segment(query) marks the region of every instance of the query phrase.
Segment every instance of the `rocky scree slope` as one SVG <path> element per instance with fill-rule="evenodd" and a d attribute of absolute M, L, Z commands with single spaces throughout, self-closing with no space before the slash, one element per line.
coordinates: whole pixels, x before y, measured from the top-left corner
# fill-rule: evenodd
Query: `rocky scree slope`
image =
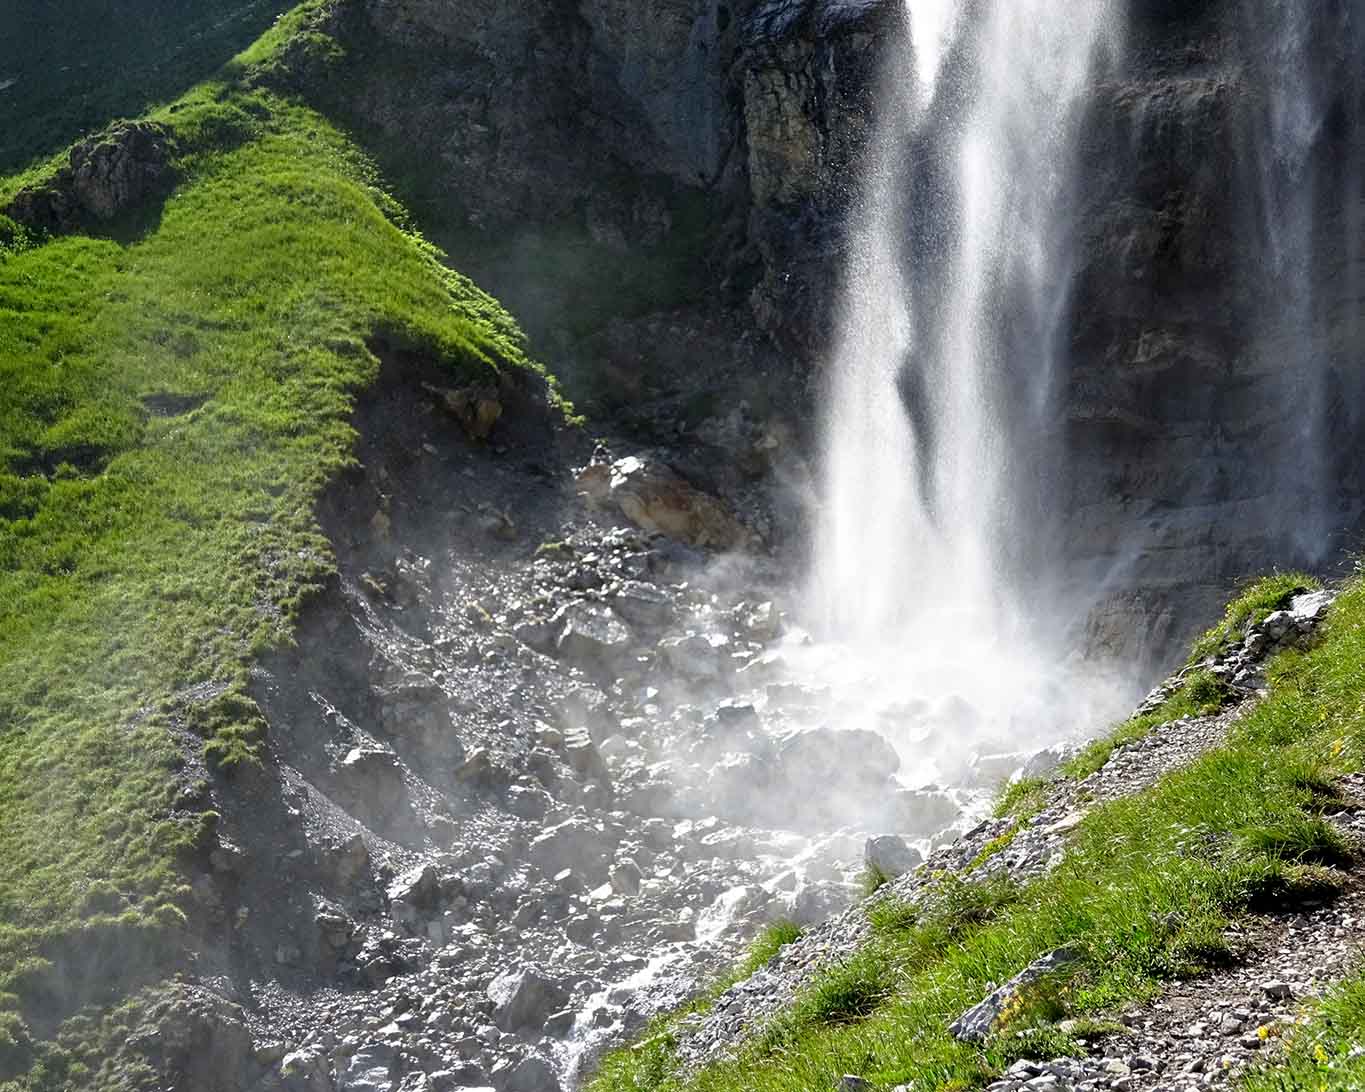
<path fill-rule="evenodd" d="M 1352 1088 L 1361 1064 L 1350 1048 L 1360 1013 L 1344 1002 L 1358 991 L 1360 941 L 1358 856 L 1362 809 L 1356 765 L 1360 587 L 1354 584 L 1337 603 L 1323 643 L 1310 653 L 1333 595 L 1283 586 L 1268 594 L 1271 581 L 1228 612 L 1240 620 L 1249 599 L 1284 607 L 1259 609 L 1245 628 L 1213 630 L 1220 642 L 1180 677 L 1154 692 L 1143 713 L 1107 743 L 1075 753 L 1050 778 L 1015 782 L 989 819 L 919 865 L 890 839 L 869 841 L 866 858 L 880 886 L 866 902 L 789 942 L 760 970 L 652 1027 L 632 1048 L 609 1056 L 592 1088 L 910 1088 L 989 1084 L 994 1088 L 1197 1088 L 1234 1080 L 1269 1088 Z M 1239 680 L 1213 693 L 1206 679 Z M 1317 1017 L 1322 995 L 1335 1023 Z M 1265 655 L 1276 655 L 1266 693 Z"/>

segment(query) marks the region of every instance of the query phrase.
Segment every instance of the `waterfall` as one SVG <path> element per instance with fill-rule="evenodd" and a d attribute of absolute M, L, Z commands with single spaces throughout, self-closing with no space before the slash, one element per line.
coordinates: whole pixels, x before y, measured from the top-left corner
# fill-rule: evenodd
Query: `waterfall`
<path fill-rule="evenodd" d="M 890 73 L 852 248 L 841 329 L 831 367 L 822 514 L 816 549 L 815 582 L 826 625 L 840 639 L 894 641 L 928 612 L 998 628 L 1031 624 L 1024 601 L 1048 578 L 1045 542 L 1049 493 L 1054 487 L 1055 395 L 1062 347 L 1057 343 L 1068 295 L 1070 252 L 1064 216 L 1078 126 L 1096 57 L 1114 39 L 1112 6 L 1101 0 L 1077 6 L 1054 0 L 1000 0 L 954 18 L 958 4 L 911 4 L 906 35 Z M 946 239 L 938 253 L 917 253 L 907 239 Z M 924 174 L 944 180 L 929 193 L 916 192 Z M 922 296 L 913 287 L 933 280 Z"/>
<path fill-rule="evenodd" d="M 1319 561 L 1330 546 L 1332 476 L 1328 458 L 1327 399 L 1328 363 L 1316 314 L 1314 283 L 1317 192 L 1313 162 L 1325 117 L 1329 89 L 1323 86 L 1317 42 L 1327 7 L 1319 0 L 1257 0 L 1246 7 L 1255 40 L 1264 46 L 1261 76 L 1265 95 L 1254 160 L 1262 221 L 1260 290 L 1267 304 L 1259 348 L 1274 391 L 1267 403 L 1278 417 L 1280 450 L 1270 484 L 1268 522 L 1285 527 L 1285 554 L 1307 562 Z"/>
<path fill-rule="evenodd" d="M 857 651 L 861 692 L 879 672 L 886 691 L 949 704 L 958 728 L 965 702 L 975 733 L 1017 742 L 1021 691 L 1037 694 L 1049 689 L 1040 676 L 1065 655 L 1046 638 L 1063 612 L 1056 610 L 1059 470 L 1057 389 L 1066 365 L 1063 338 L 1072 259 L 1069 214 L 1080 123 L 1097 64 L 1118 47 L 1116 1 L 994 0 L 968 5 L 908 2 L 905 37 L 894 49 L 850 248 L 841 324 L 829 372 L 821 512 L 815 542 L 812 593 L 827 638 Z M 1063 733 L 1055 706 L 1043 735 Z"/>

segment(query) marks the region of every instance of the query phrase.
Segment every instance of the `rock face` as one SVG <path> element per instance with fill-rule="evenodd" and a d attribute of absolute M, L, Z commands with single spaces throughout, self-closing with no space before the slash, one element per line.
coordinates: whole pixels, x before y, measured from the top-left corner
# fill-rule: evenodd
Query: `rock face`
<path fill-rule="evenodd" d="M 1077 241 L 1063 333 L 1070 354 L 1055 429 L 1067 445 L 1066 479 L 1055 487 L 1068 587 L 1092 616 L 1090 638 L 1130 657 L 1164 660 L 1222 600 L 1229 582 L 1272 564 L 1306 564 L 1365 510 L 1353 289 L 1365 268 L 1358 219 L 1361 42 L 1342 0 L 1293 7 L 1304 18 L 1291 71 L 1270 16 L 1236 0 L 1183 5 L 1144 0 L 1127 5 L 1124 47 L 1090 94 L 1077 167 L 1074 219 L 1061 227 Z M 850 209 L 855 205 L 884 65 L 903 35 L 904 5 L 887 0 L 562 0 L 531 6 L 484 0 L 454 8 L 437 0 L 341 0 L 329 24 L 360 60 L 347 102 L 368 125 L 421 151 L 469 229 L 509 243 L 487 273 L 537 333 L 557 345 L 556 369 L 593 373 L 622 404 L 638 408 L 658 389 L 710 395 L 748 385 L 807 414 L 834 328 Z M 706 298 L 649 289 L 630 308 L 654 313 L 629 319 L 617 299 L 606 301 L 614 319 L 580 340 L 561 334 L 563 286 L 528 287 L 526 253 L 547 254 L 550 230 L 608 262 L 630 256 L 703 277 Z M 643 526 L 690 540 L 724 543 L 733 531 L 670 500 L 672 483 L 621 494 L 622 509 Z M 764 428 L 718 462 L 768 475 Z M 965 92 L 945 80 L 934 108 L 950 126 Z M 1323 498 L 1300 520 L 1281 519 L 1298 495 Z M 1297 146 L 1276 120 L 1290 116 L 1310 120 Z M 756 327 L 767 336 L 761 346 L 734 333 Z M 387 77 L 400 58 L 405 79 Z"/>
<path fill-rule="evenodd" d="M 170 166 L 170 139 L 164 127 L 150 121 L 118 122 L 100 134 L 78 143 L 70 152 L 69 161 L 49 182 L 19 191 L 6 212 L 17 221 L 38 230 L 61 231 L 71 229 L 85 219 L 106 222 L 135 207 L 166 187 L 172 178 Z"/>

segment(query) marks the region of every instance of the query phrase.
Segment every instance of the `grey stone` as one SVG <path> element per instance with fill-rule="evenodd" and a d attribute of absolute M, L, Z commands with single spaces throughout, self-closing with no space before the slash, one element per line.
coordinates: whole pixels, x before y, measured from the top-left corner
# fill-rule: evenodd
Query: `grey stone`
<path fill-rule="evenodd" d="M 338 1073 L 337 1092 L 395 1092 L 398 1082 L 393 1077 L 399 1057 L 396 1048 L 384 1043 L 371 1043 L 360 1048 L 347 1061 L 344 1068 Z"/>
<path fill-rule="evenodd" d="M 1070 966 L 1080 959 L 1080 951 L 1070 948 L 1060 948 L 1035 961 L 976 1005 L 967 1010 L 953 1022 L 949 1030 L 957 1039 L 968 1042 L 984 1042 L 994 1030 L 1003 1011 L 1021 991 Z"/>
<path fill-rule="evenodd" d="M 543 1056 L 533 1053 L 514 1063 L 506 1063 L 494 1069 L 492 1076 L 496 1085 L 504 1092 L 562 1092 L 562 1087 L 552 1066 Z"/>
<path fill-rule="evenodd" d="M 870 869 L 874 869 L 886 877 L 894 879 L 911 871 L 923 861 L 922 854 L 900 837 L 895 835 L 882 835 L 867 839 L 864 851 L 864 864 Z"/>
<path fill-rule="evenodd" d="M 280 1076 L 288 1092 L 332 1092 L 333 1084 L 327 1059 L 323 1054 L 313 1049 L 301 1049 L 285 1055 L 280 1064 Z"/>
<path fill-rule="evenodd" d="M 608 600 L 614 612 L 631 625 L 643 630 L 662 629 L 671 623 L 675 614 L 673 602 L 666 592 L 654 584 L 627 580 Z"/>
<path fill-rule="evenodd" d="M 512 1032 L 540 1029 L 551 1014 L 565 1007 L 571 995 L 564 988 L 532 969 L 508 970 L 495 978 L 488 988 L 487 995 L 493 1005 L 493 1019 L 497 1027 L 503 1031 Z"/>
<path fill-rule="evenodd" d="M 619 839 L 603 824 L 580 817 L 575 817 L 548 829 L 535 838 L 528 848 L 528 859 L 548 875 L 555 875 L 567 867 L 594 877 L 604 875 Z"/>
<path fill-rule="evenodd" d="M 710 636 L 695 634 L 687 636 L 668 638 L 660 642 L 658 647 L 661 660 L 672 671 L 689 679 L 714 681 L 720 679 L 729 669 L 728 652 L 728 639 L 718 635 Z"/>
<path fill-rule="evenodd" d="M 578 602 L 563 607 L 551 620 L 558 628 L 555 646 L 560 656 L 578 665 L 589 667 L 610 667 L 630 649 L 631 635 L 627 628 L 607 606 L 586 602 Z"/>
<path fill-rule="evenodd" d="M 387 889 L 388 898 L 395 903 L 401 901 L 421 910 L 431 910 L 435 908 L 440 895 L 440 882 L 439 875 L 435 867 L 429 863 L 415 867 L 400 875 Z"/>

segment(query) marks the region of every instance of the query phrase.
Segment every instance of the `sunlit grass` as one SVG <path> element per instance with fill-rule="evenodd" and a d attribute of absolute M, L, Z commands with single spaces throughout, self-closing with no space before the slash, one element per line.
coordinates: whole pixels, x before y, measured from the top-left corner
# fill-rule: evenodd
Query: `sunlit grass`
<path fill-rule="evenodd" d="M 156 115 L 176 133 L 180 184 L 160 208 L 138 209 L 108 237 L 33 238 L 0 222 L 0 659 L 0 1054 L 26 1049 L 16 1007 L 45 972 L 41 953 L 54 938 L 108 929 L 155 931 L 170 966 L 189 893 L 182 859 L 206 829 L 179 773 L 187 757 L 171 723 L 196 731 L 213 768 L 254 760 L 265 724 L 242 686 L 253 655 L 288 639 L 299 607 L 330 573 L 332 557 L 312 515 L 319 489 L 352 458 L 352 406 L 377 373 L 376 347 L 409 351 L 450 368 L 453 379 L 488 378 L 501 368 L 529 368 L 518 327 L 496 302 L 442 264 L 438 252 L 407 230 L 368 159 L 321 115 L 266 91 L 222 81 L 206 85 Z M 208 681 L 219 684 L 220 696 L 198 706 L 176 696 L 186 687 Z M 62 1072 L 60 1056 L 43 1056 L 49 1081 Z"/>

